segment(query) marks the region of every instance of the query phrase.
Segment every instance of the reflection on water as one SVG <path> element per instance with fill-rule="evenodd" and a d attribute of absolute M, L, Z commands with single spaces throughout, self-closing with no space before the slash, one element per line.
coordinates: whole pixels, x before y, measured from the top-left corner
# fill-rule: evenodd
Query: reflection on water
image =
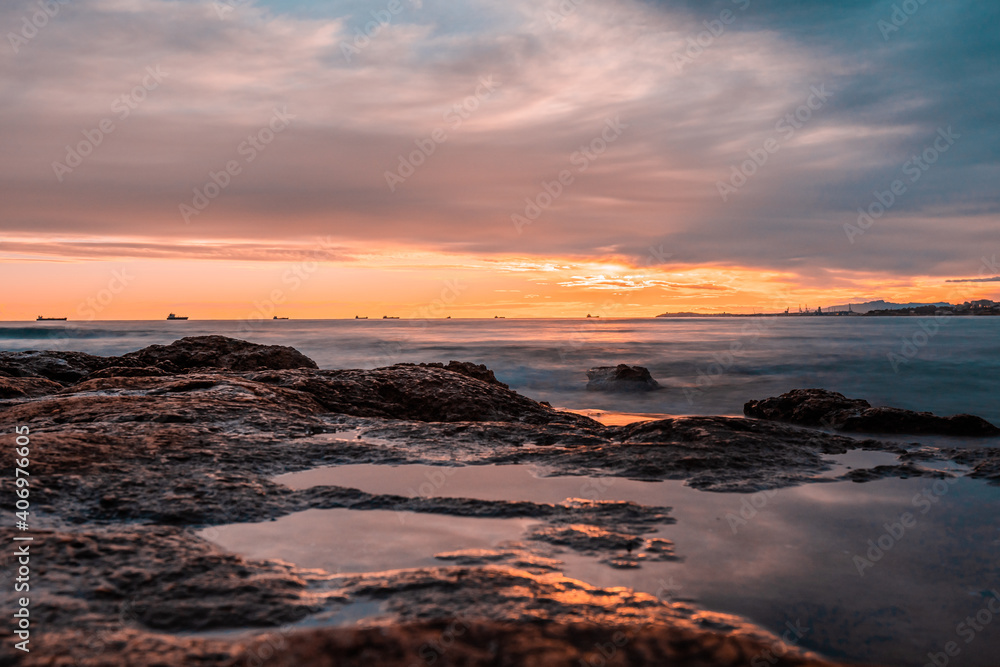
<path fill-rule="evenodd" d="M 483 519 L 380 510 L 358 511 L 344 509 L 312 510 L 295 513 L 269 522 L 227 525 L 222 529 L 205 529 L 200 534 L 227 549 L 251 558 L 284 560 L 306 568 L 320 568 L 333 573 L 352 573 L 439 566 L 440 562 L 433 557 L 436 552 L 492 547 L 502 542 L 520 539 L 527 529 L 538 522 L 526 519 Z"/>
<path fill-rule="evenodd" d="M 660 528 L 656 535 L 673 541 L 681 562 L 647 562 L 638 570 L 613 570 L 595 559 L 569 552 L 560 555 L 567 575 L 602 587 L 626 586 L 661 596 L 691 599 L 711 610 L 741 614 L 775 631 L 796 620 L 810 628 L 802 645 L 835 658 L 891 664 L 925 664 L 927 652 L 940 652 L 949 641 L 960 642 L 963 666 L 995 667 L 1000 637 L 1000 615 L 968 644 L 955 633 L 961 621 L 981 610 L 1000 585 L 997 557 L 1000 551 L 1000 489 L 973 480 L 889 479 L 868 483 L 828 482 L 753 494 L 702 493 L 675 481 L 649 483 L 615 478 L 543 477 L 544 470 L 529 466 L 480 466 L 460 467 L 355 465 L 319 469 L 281 476 L 278 481 L 298 489 L 320 484 L 350 486 L 374 493 L 556 502 L 568 497 L 629 500 L 648 505 L 670 506 L 677 523 Z M 253 556 L 276 556 L 305 565 L 323 566 L 314 553 L 326 547 L 337 556 L 326 561 L 364 570 L 433 564 L 432 553 L 518 537 L 522 522 L 419 515 L 401 525 L 397 513 L 334 510 L 327 514 L 317 510 L 248 528 L 242 542 L 225 545 Z M 838 469 L 894 463 L 884 452 L 856 452 L 830 459 Z M 372 535 L 382 551 L 394 543 L 412 557 L 362 552 Z"/>

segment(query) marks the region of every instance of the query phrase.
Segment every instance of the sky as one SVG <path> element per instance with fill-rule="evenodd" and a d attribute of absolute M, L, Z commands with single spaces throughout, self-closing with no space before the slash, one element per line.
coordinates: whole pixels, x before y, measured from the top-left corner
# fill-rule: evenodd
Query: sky
<path fill-rule="evenodd" d="M 761 312 L 883 299 L 898 302 L 1000 299 L 1000 30 L 1000 4 L 967 0 L 707 0 L 393 0 L 308 2 L 304 0 L 9 0 L 0 7 L 0 286 L 0 319 L 162 319 L 170 311 L 200 319 L 245 318 L 271 313 L 294 317 L 509 317 L 650 316 L 666 311 Z"/>

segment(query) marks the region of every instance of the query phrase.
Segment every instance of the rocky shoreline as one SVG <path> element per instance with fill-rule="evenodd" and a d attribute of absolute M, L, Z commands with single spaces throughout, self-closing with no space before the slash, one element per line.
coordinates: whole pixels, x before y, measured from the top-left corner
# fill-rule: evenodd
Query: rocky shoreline
<path fill-rule="evenodd" d="M 71 352 L 0 353 L 0 422 L 5 433 L 25 424 L 32 431 L 32 525 L 39 572 L 32 613 L 39 630 L 27 655 L 3 645 L 0 654 L 25 665 L 267 665 L 594 664 L 616 664 L 746 665 L 772 647 L 777 638 L 744 620 L 642 593 L 589 586 L 559 574 L 556 548 L 614 559 L 674 558 L 669 542 L 648 535 L 673 520 L 670 508 L 588 498 L 556 504 L 375 494 L 334 485 L 295 491 L 271 480 L 276 475 L 325 465 L 411 463 L 447 466 L 524 463 L 544 466 L 553 475 L 593 475 L 645 480 L 681 480 L 702 491 L 742 493 L 825 481 L 826 456 L 862 449 L 895 453 L 899 464 L 846 473 L 840 478 L 860 482 L 891 476 L 953 477 L 940 464 L 960 464 L 964 475 L 1000 485 L 1000 455 L 991 447 L 942 448 L 842 435 L 828 430 L 877 433 L 993 435 L 995 427 L 977 418 L 944 418 L 868 406 L 819 389 L 748 404 L 748 418 L 684 417 L 613 427 L 547 406 L 513 392 L 484 367 L 466 363 L 400 365 L 371 370 L 324 370 L 295 350 L 206 335 L 110 358 Z M 523 543 L 489 551 L 440 555 L 441 567 L 360 574 L 337 574 L 231 555 L 194 534 L 205 527 L 273 519 L 309 509 L 400 510 L 457 517 L 530 518 L 540 522 Z M 373 600 L 383 608 L 378 625 L 308 628 L 309 622 Z M 791 647 L 771 665 L 832 665 Z"/>

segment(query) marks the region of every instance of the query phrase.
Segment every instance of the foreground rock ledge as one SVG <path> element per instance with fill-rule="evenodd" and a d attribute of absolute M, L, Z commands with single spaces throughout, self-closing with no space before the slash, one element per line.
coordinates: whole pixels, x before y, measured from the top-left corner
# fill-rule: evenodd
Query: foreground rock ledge
<path fill-rule="evenodd" d="M 271 476 L 326 464 L 365 463 L 427 463 L 432 464 L 539 463 L 563 474 L 595 474 L 645 479 L 682 479 L 702 490 L 744 492 L 812 481 L 828 467 L 823 457 L 862 447 L 892 451 L 908 459 L 905 474 L 944 474 L 919 468 L 922 460 L 960 460 L 972 475 L 997 481 L 1000 465 L 996 452 L 984 448 L 942 451 L 867 441 L 767 421 L 716 417 L 676 418 L 612 428 L 582 416 L 560 412 L 511 391 L 484 367 L 459 362 L 423 366 L 401 365 L 371 370 L 320 370 L 297 350 L 203 336 L 112 358 L 68 352 L 0 353 L 0 429 L 29 424 L 33 443 L 32 490 L 38 562 L 46 568 L 32 588 L 39 629 L 29 655 L 0 647 L 0 662 L 30 665 L 310 665 L 427 665 L 427 646 L 439 646 L 457 619 L 466 629 L 435 664 L 491 665 L 572 664 L 602 658 L 609 664 L 749 665 L 776 640 L 746 621 L 620 589 L 602 589 L 565 578 L 539 549 L 553 543 L 604 555 L 616 567 L 625 546 L 649 559 L 676 557 L 669 543 L 647 539 L 648 528 L 670 521 L 669 508 L 589 501 L 566 505 L 372 495 L 356 489 L 321 487 L 297 492 L 272 482 Z M 198 527 L 275 518 L 307 508 L 396 509 L 462 516 L 531 517 L 547 525 L 504 554 L 442 553 L 442 567 L 346 576 L 245 559 L 219 550 L 193 534 Z M 382 602 L 386 614 L 379 627 L 278 630 L 282 626 L 349 602 Z M 828 665 L 792 649 L 776 665 Z M 266 628 L 223 638 L 191 637 L 184 632 Z M 615 648 L 612 660 L 594 651 L 596 644 Z M 1 529 L 0 540 L 10 541 L 14 531 Z"/>

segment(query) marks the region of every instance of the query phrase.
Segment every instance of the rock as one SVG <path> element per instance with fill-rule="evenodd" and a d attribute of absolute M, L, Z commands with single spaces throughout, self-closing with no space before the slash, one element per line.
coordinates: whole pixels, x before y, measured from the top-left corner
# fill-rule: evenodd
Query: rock
<path fill-rule="evenodd" d="M 563 576 L 553 553 L 557 548 L 593 553 L 611 567 L 633 567 L 686 556 L 656 534 L 673 520 L 669 509 L 630 502 L 574 498 L 557 504 L 439 496 L 376 494 L 332 485 L 295 490 L 273 481 L 274 475 L 345 463 L 465 465 L 536 464 L 555 474 L 687 481 L 693 488 L 744 492 L 815 481 L 816 473 L 828 469 L 823 456 L 863 446 L 895 452 L 900 447 L 755 419 L 688 417 L 611 428 L 582 416 L 555 411 L 504 387 L 482 366 L 460 363 L 361 370 L 268 367 L 309 362 L 295 351 L 212 337 L 107 358 L 63 352 L 0 354 L 0 384 L 24 395 L 0 403 L 0 431 L 30 424 L 32 449 L 32 554 L 45 570 L 32 581 L 32 618 L 45 633 L 26 659 L 7 642 L 0 646 L 0 664 L 63 665 L 68 654 L 80 665 L 276 665 L 406 665 L 424 661 L 454 618 L 463 623 L 442 663 L 474 665 L 591 663 L 617 632 L 634 633 L 617 660 L 623 664 L 741 665 L 777 640 L 746 621 L 622 588 L 600 588 Z M 429 513 L 444 516 L 530 519 L 531 539 L 486 550 L 442 553 L 431 566 L 385 572 L 338 574 L 227 554 L 194 534 L 198 528 L 273 519 L 300 511 L 327 508 Z M 315 612 L 326 620 L 353 602 L 381 609 L 372 626 L 284 628 Z M 970 467 L 972 475 L 1000 482 L 1000 452 L 963 447 L 948 454 Z M 774 665 L 826 665 L 790 649 Z M 920 448 L 921 461 L 941 460 L 940 451 Z M 0 540 L 10 543 L 16 529 L 0 526 Z M 210 628 L 237 632 L 191 635 Z"/>
<path fill-rule="evenodd" d="M 261 345 L 222 336 L 201 336 L 184 338 L 167 345 L 155 345 L 118 357 L 102 357 L 79 352 L 46 351 L 0 352 L 0 376 L 19 377 L 41 377 L 66 385 L 97 377 L 126 376 L 131 377 L 188 371 L 203 368 L 218 368 L 237 371 L 253 371 L 271 369 L 317 368 L 316 363 L 290 346 Z M 159 370 L 148 370 L 151 366 Z"/>
<path fill-rule="evenodd" d="M 446 367 L 443 363 L 422 363 L 418 366 L 427 367 L 443 368 L 447 370 L 508 389 L 508 385 L 499 381 L 495 376 L 493 371 L 483 364 L 476 364 L 469 362 L 462 362 L 451 360 Z"/>
<path fill-rule="evenodd" d="M 137 367 L 117 366 L 111 366 L 94 372 L 84 377 L 81 381 L 86 381 L 103 378 L 123 377 L 162 377 L 170 374 L 168 370 L 154 366 L 141 366 Z"/>
<path fill-rule="evenodd" d="M 927 412 L 920 412 L 888 407 L 873 407 L 865 400 L 847 398 L 839 393 L 821 389 L 799 389 L 774 397 L 758 401 L 748 401 L 744 407 L 744 415 L 761 419 L 780 421 L 808 426 L 832 428 L 846 432 L 979 437 L 1000 435 L 1000 429 L 980 417 L 964 414 L 947 417 L 940 417 Z"/>
<path fill-rule="evenodd" d="M 922 467 L 908 462 L 900 465 L 881 465 L 867 469 L 854 469 L 843 474 L 840 478 L 860 483 L 889 478 L 899 478 L 903 479 L 918 478 L 946 479 L 955 477 L 948 472 Z"/>
<path fill-rule="evenodd" d="M 0 352 L 0 372 L 11 377 L 41 377 L 64 385 L 76 382 L 93 372 L 111 365 L 115 358 L 101 357 L 80 352 L 44 351 L 24 351 L 22 352 Z"/>
<path fill-rule="evenodd" d="M 781 395 L 758 401 L 749 401 L 744 406 L 744 415 L 751 417 L 810 426 L 830 426 L 829 417 L 834 414 L 853 411 L 858 413 L 871 407 L 867 401 L 858 399 L 850 399 L 839 393 L 822 389 L 797 389 Z"/>
<path fill-rule="evenodd" d="M 838 430 L 849 432 L 930 435 L 942 435 L 972 437 L 986 437 L 1000 435 L 1000 429 L 984 419 L 974 415 L 962 414 L 945 417 L 938 416 L 928 412 L 917 412 L 895 408 L 883 407 L 866 409 L 859 414 L 849 415 L 837 415 Z"/>
<path fill-rule="evenodd" d="M 621 364 L 616 367 L 597 367 L 587 371 L 588 380 L 587 391 L 624 392 L 645 392 L 659 389 L 660 385 L 652 378 L 648 369 L 640 366 L 632 366 Z"/>
<path fill-rule="evenodd" d="M 201 667 L 239 667 L 262 664 L 271 667 L 406 667 L 432 665 L 473 667 L 567 665 L 669 665 L 673 667 L 747 667 L 751 655 L 771 667 L 836 667 L 834 663 L 780 642 L 776 636 L 748 636 L 742 632 L 727 633 L 725 629 L 678 627 L 672 623 L 646 621 L 627 614 L 604 622 L 526 621 L 486 621 L 473 618 L 437 619 L 372 627 L 354 626 L 301 629 L 260 629 L 251 636 L 224 639 L 154 634 L 129 628 L 104 631 L 99 637 L 75 629 L 45 634 L 46 641 L 31 649 L 31 658 L 22 660 L 9 648 L 10 664 L 35 665 L 65 665 L 65 656 L 59 647 L 74 647 L 75 664 L 108 667 L 162 667 L 166 665 L 197 665 Z M 780 657 L 771 654 L 775 645 L 783 646 Z M 596 607 L 606 603 L 599 597 L 591 603 Z M 716 616 L 703 618 L 705 626 L 714 621 Z M 6 644 L 0 647 L 0 660 L 5 657 Z M 601 663 L 610 653 L 615 659 Z"/>
<path fill-rule="evenodd" d="M 0 399 L 23 398 L 36 397 L 55 393 L 63 389 L 62 385 L 44 378 L 32 377 L 6 377 L 0 376 Z"/>
<path fill-rule="evenodd" d="M 548 543 L 556 546 L 567 547 L 575 551 L 586 554 L 595 555 L 607 551 L 621 551 L 637 549 L 644 544 L 644 540 L 638 535 L 611 529 L 606 529 L 587 524 L 570 524 L 572 525 L 536 526 L 530 531 L 528 539 Z"/>
<path fill-rule="evenodd" d="M 262 345 L 223 336 L 208 336 L 186 337 L 167 345 L 153 345 L 138 351 L 124 355 L 121 359 L 131 366 L 163 366 L 165 361 L 182 370 L 205 368 L 219 368 L 237 371 L 275 370 L 305 368 L 318 368 L 315 362 L 291 347 L 275 345 Z"/>
<path fill-rule="evenodd" d="M 270 371 L 247 375 L 250 380 L 281 386 L 310 394 L 330 412 L 363 417 L 377 417 L 435 422 L 488 421 L 543 423 L 551 421 L 558 413 L 510 390 L 498 382 L 488 382 L 437 366 L 420 366 L 400 364 L 391 367 L 368 370 L 334 370 L 310 371 L 298 370 Z"/>

